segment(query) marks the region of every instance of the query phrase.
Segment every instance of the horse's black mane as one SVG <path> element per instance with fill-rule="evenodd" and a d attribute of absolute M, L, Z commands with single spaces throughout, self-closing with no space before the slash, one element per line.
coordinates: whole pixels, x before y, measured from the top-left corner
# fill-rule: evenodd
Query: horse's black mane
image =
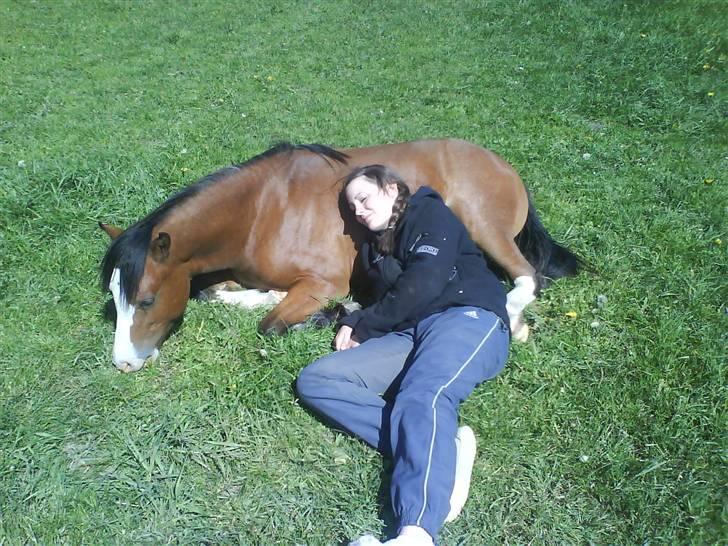
<path fill-rule="evenodd" d="M 127 301 L 132 301 L 135 297 L 144 268 L 153 228 L 168 215 L 171 210 L 215 183 L 240 170 L 251 166 L 269 157 L 298 150 L 305 150 L 320 155 L 328 162 L 329 158 L 337 162 L 345 164 L 349 156 L 324 145 L 318 144 L 304 144 L 296 145 L 286 142 L 282 142 L 245 162 L 222 169 L 203 178 L 175 194 L 151 213 L 127 229 L 112 242 L 103 259 L 100 270 L 102 290 L 108 290 L 111 277 L 115 268 L 120 268 L 123 283 L 120 289 Z"/>

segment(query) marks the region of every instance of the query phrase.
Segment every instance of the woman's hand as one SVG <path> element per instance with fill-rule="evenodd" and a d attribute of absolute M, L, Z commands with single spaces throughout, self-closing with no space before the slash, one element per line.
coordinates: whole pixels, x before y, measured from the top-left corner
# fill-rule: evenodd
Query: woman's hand
<path fill-rule="evenodd" d="M 353 335 L 353 330 L 350 326 L 342 325 L 336 335 L 334 341 L 334 346 L 336 351 L 339 351 L 348 349 L 353 348 L 359 345 L 359 343 Z"/>

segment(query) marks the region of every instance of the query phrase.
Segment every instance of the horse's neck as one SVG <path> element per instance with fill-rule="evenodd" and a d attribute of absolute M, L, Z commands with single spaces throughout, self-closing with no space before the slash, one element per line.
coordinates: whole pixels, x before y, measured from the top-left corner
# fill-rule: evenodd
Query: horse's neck
<path fill-rule="evenodd" d="M 173 210 L 157 228 L 158 232 L 167 231 L 172 239 L 172 253 L 180 263 L 186 264 L 192 275 L 230 268 L 239 257 L 251 229 L 254 214 L 246 214 L 246 209 L 253 207 L 251 191 L 252 187 L 246 176 L 236 176 L 234 178 L 222 180 L 205 189 Z"/>

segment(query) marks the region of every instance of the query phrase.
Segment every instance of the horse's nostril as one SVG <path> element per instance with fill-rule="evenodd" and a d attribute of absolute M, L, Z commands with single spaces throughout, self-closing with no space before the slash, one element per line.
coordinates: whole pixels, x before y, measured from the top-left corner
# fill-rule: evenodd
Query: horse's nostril
<path fill-rule="evenodd" d="M 124 373 L 129 373 L 137 371 L 144 366 L 144 362 L 136 363 L 137 364 L 123 361 L 121 362 L 116 362 L 115 367 L 120 371 Z"/>

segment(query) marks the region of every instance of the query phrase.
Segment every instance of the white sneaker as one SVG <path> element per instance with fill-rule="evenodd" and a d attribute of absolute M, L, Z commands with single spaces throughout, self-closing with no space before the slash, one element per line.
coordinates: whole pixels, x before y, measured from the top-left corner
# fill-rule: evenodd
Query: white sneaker
<path fill-rule="evenodd" d="M 468 497 L 473 468 L 476 452 L 476 440 L 473 430 L 468 426 L 463 426 L 458 429 L 455 440 L 456 444 L 456 461 L 455 478 L 453 490 L 450 501 L 450 511 L 445 521 L 447 523 L 454 521 L 460 514 Z"/>

